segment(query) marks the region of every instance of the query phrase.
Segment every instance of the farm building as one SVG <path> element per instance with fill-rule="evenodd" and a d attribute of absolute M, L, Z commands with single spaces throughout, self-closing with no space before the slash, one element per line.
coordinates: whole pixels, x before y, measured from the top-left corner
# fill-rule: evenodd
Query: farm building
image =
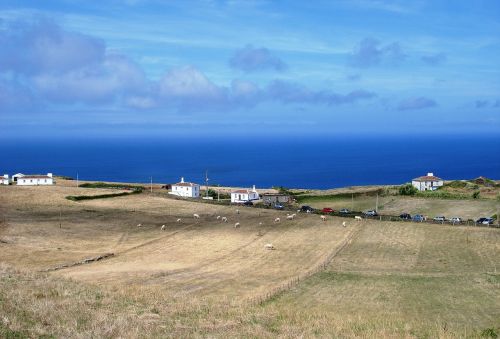
<path fill-rule="evenodd" d="M 286 204 L 292 202 L 292 199 L 290 195 L 278 193 L 266 193 L 262 195 L 262 199 L 264 203 L 264 204 L 269 205 L 280 203 L 282 204 Z"/>
<path fill-rule="evenodd" d="M 432 190 L 436 190 L 439 187 L 443 186 L 444 181 L 440 178 L 433 175 L 435 174 L 432 173 L 427 173 L 427 175 L 416 178 L 412 180 L 412 185 L 420 191 Z"/>
<path fill-rule="evenodd" d="M 12 179 L 12 183 L 16 183 L 19 177 L 20 178 L 25 176 L 25 175 L 21 173 L 16 173 L 18 174 L 14 174 L 11 179 Z"/>
<path fill-rule="evenodd" d="M 256 191 L 255 184 L 252 189 L 242 189 L 236 190 L 231 192 L 231 203 L 243 203 L 247 201 L 259 200 L 259 193 Z"/>
<path fill-rule="evenodd" d="M 200 194 L 200 185 L 195 183 L 187 182 L 185 182 L 183 177 L 182 177 L 180 182 L 172 185 L 172 190 L 168 193 L 171 194 L 176 195 L 181 197 L 198 198 Z"/>
<path fill-rule="evenodd" d="M 47 175 L 24 175 L 16 177 L 16 179 L 17 185 L 53 185 L 54 183 L 53 177 L 52 173 L 47 173 Z"/>
<path fill-rule="evenodd" d="M 2 176 L 4 177 L 0 177 L 0 184 L 5 185 L 9 185 L 9 176 L 10 175 L 6 174 L 4 175 Z"/>

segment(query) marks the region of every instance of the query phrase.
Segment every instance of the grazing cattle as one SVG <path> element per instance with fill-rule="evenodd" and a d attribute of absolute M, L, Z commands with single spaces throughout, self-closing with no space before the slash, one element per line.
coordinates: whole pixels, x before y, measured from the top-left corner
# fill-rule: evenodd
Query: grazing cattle
<path fill-rule="evenodd" d="M 222 216 L 217 216 L 216 218 L 218 221 L 221 217 Z"/>
<path fill-rule="evenodd" d="M 344 227 L 346 227 L 346 223 L 344 220 L 342 223 L 343 228 Z"/>
<path fill-rule="evenodd" d="M 321 219 L 322 221 L 326 221 L 327 220 L 326 216 L 322 215 L 321 214 Z"/>
<path fill-rule="evenodd" d="M 199 219 L 201 217 L 197 214 L 193 214 L 193 216 L 195 219 Z"/>
<path fill-rule="evenodd" d="M 137 224 L 137 227 L 142 227 L 142 224 Z"/>
<path fill-rule="evenodd" d="M 290 214 L 292 215 L 287 215 L 287 219 L 289 220 L 293 220 L 295 218 L 296 214 Z"/>
<path fill-rule="evenodd" d="M 222 222 L 228 222 L 228 221 L 227 217 L 222 217 Z"/>
<path fill-rule="evenodd" d="M 180 221 L 181 223 L 181 218 L 179 218 L 175 221 L 179 223 Z"/>
<path fill-rule="evenodd" d="M 164 231 L 166 227 L 166 225 L 162 225 L 161 228 L 162 231 Z"/>
<path fill-rule="evenodd" d="M 274 222 L 277 223 L 281 222 L 280 221 L 280 218 L 278 217 L 276 218 L 275 218 Z"/>
<path fill-rule="evenodd" d="M 237 221 L 234 225 L 234 228 L 236 228 L 240 227 L 240 223 L 238 222 Z"/>
<path fill-rule="evenodd" d="M 269 243 L 267 244 L 265 244 L 264 247 L 265 249 L 269 250 L 273 250 L 276 248 L 272 245 L 274 244 Z"/>
<path fill-rule="evenodd" d="M 355 216 L 355 218 L 354 216 L 355 220 L 360 221 L 362 220 L 362 217 L 360 216 Z"/>

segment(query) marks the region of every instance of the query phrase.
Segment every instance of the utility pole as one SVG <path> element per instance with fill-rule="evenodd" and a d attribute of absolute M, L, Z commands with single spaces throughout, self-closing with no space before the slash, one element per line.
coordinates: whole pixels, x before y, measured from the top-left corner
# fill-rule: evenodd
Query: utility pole
<path fill-rule="evenodd" d="M 78 189 L 79 185 L 79 175 L 77 171 L 77 184 L 76 186 Z"/>
<path fill-rule="evenodd" d="M 209 180 L 208 175 L 208 171 L 207 169 L 205 175 L 206 191 L 206 196 L 208 199 L 208 192 L 209 194 L 208 190 L 209 192 L 208 183 Z"/>
<path fill-rule="evenodd" d="M 378 209 L 378 200 L 379 196 L 377 191 L 376 202 L 376 206 L 375 210 L 377 213 Z"/>
<path fill-rule="evenodd" d="M 217 184 L 218 189 L 217 190 L 217 199 L 219 203 L 220 200 L 220 184 Z"/>
<path fill-rule="evenodd" d="M 153 190 L 153 178 L 151 175 L 150 180 L 150 191 L 152 194 Z"/>
<path fill-rule="evenodd" d="M 351 212 L 354 211 L 354 193 L 352 193 L 352 197 L 351 208 Z"/>

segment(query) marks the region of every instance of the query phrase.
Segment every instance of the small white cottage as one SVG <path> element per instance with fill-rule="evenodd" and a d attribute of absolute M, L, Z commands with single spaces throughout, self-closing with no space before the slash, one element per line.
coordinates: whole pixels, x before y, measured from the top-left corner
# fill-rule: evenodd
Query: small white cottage
<path fill-rule="evenodd" d="M 181 177 L 181 181 L 178 183 L 172 185 L 172 190 L 168 193 L 171 194 L 176 195 L 181 197 L 198 198 L 200 194 L 200 185 L 195 183 L 187 182 L 185 182 L 183 177 Z"/>
<path fill-rule="evenodd" d="M 8 174 L 4 174 L 3 177 L 0 177 L 0 184 L 3 185 L 9 185 L 9 176 Z"/>
<path fill-rule="evenodd" d="M 231 192 L 231 203 L 243 203 L 247 201 L 257 200 L 260 198 L 259 195 L 260 194 L 256 191 L 255 184 L 251 190 L 247 189 L 243 189 L 237 190 Z"/>
<path fill-rule="evenodd" d="M 54 183 L 53 177 L 52 173 L 47 173 L 47 175 L 26 175 L 18 176 L 16 179 L 17 185 L 53 185 Z"/>
<path fill-rule="evenodd" d="M 439 187 L 443 186 L 444 181 L 440 178 L 433 175 L 435 174 L 432 173 L 427 173 L 427 175 L 416 178 L 412 180 L 412 185 L 420 191 L 432 190 L 436 190 Z"/>

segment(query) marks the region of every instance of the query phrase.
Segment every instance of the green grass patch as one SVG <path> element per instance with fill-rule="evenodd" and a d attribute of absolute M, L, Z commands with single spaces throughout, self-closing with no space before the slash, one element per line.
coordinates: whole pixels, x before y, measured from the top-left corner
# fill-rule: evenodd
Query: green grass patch
<path fill-rule="evenodd" d="M 130 195 L 135 194 L 142 193 L 142 190 L 134 190 L 131 192 L 127 192 L 115 193 L 96 195 L 90 195 L 70 196 L 66 196 L 66 199 L 73 201 L 91 200 L 96 199 L 100 199 L 111 198 Z"/>
<path fill-rule="evenodd" d="M 471 195 L 465 194 L 446 192 L 448 191 L 435 190 L 437 191 L 420 191 L 415 194 L 416 197 L 430 198 L 439 199 L 446 199 L 463 200 L 472 199 Z"/>
<path fill-rule="evenodd" d="M 144 190 L 145 188 L 144 186 L 134 185 L 125 184 L 113 183 L 96 182 L 94 183 L 88 183 L 80 184 L 79 187 L 86 188 L 108 188 L 112 189 L 139 190 Z"/>

